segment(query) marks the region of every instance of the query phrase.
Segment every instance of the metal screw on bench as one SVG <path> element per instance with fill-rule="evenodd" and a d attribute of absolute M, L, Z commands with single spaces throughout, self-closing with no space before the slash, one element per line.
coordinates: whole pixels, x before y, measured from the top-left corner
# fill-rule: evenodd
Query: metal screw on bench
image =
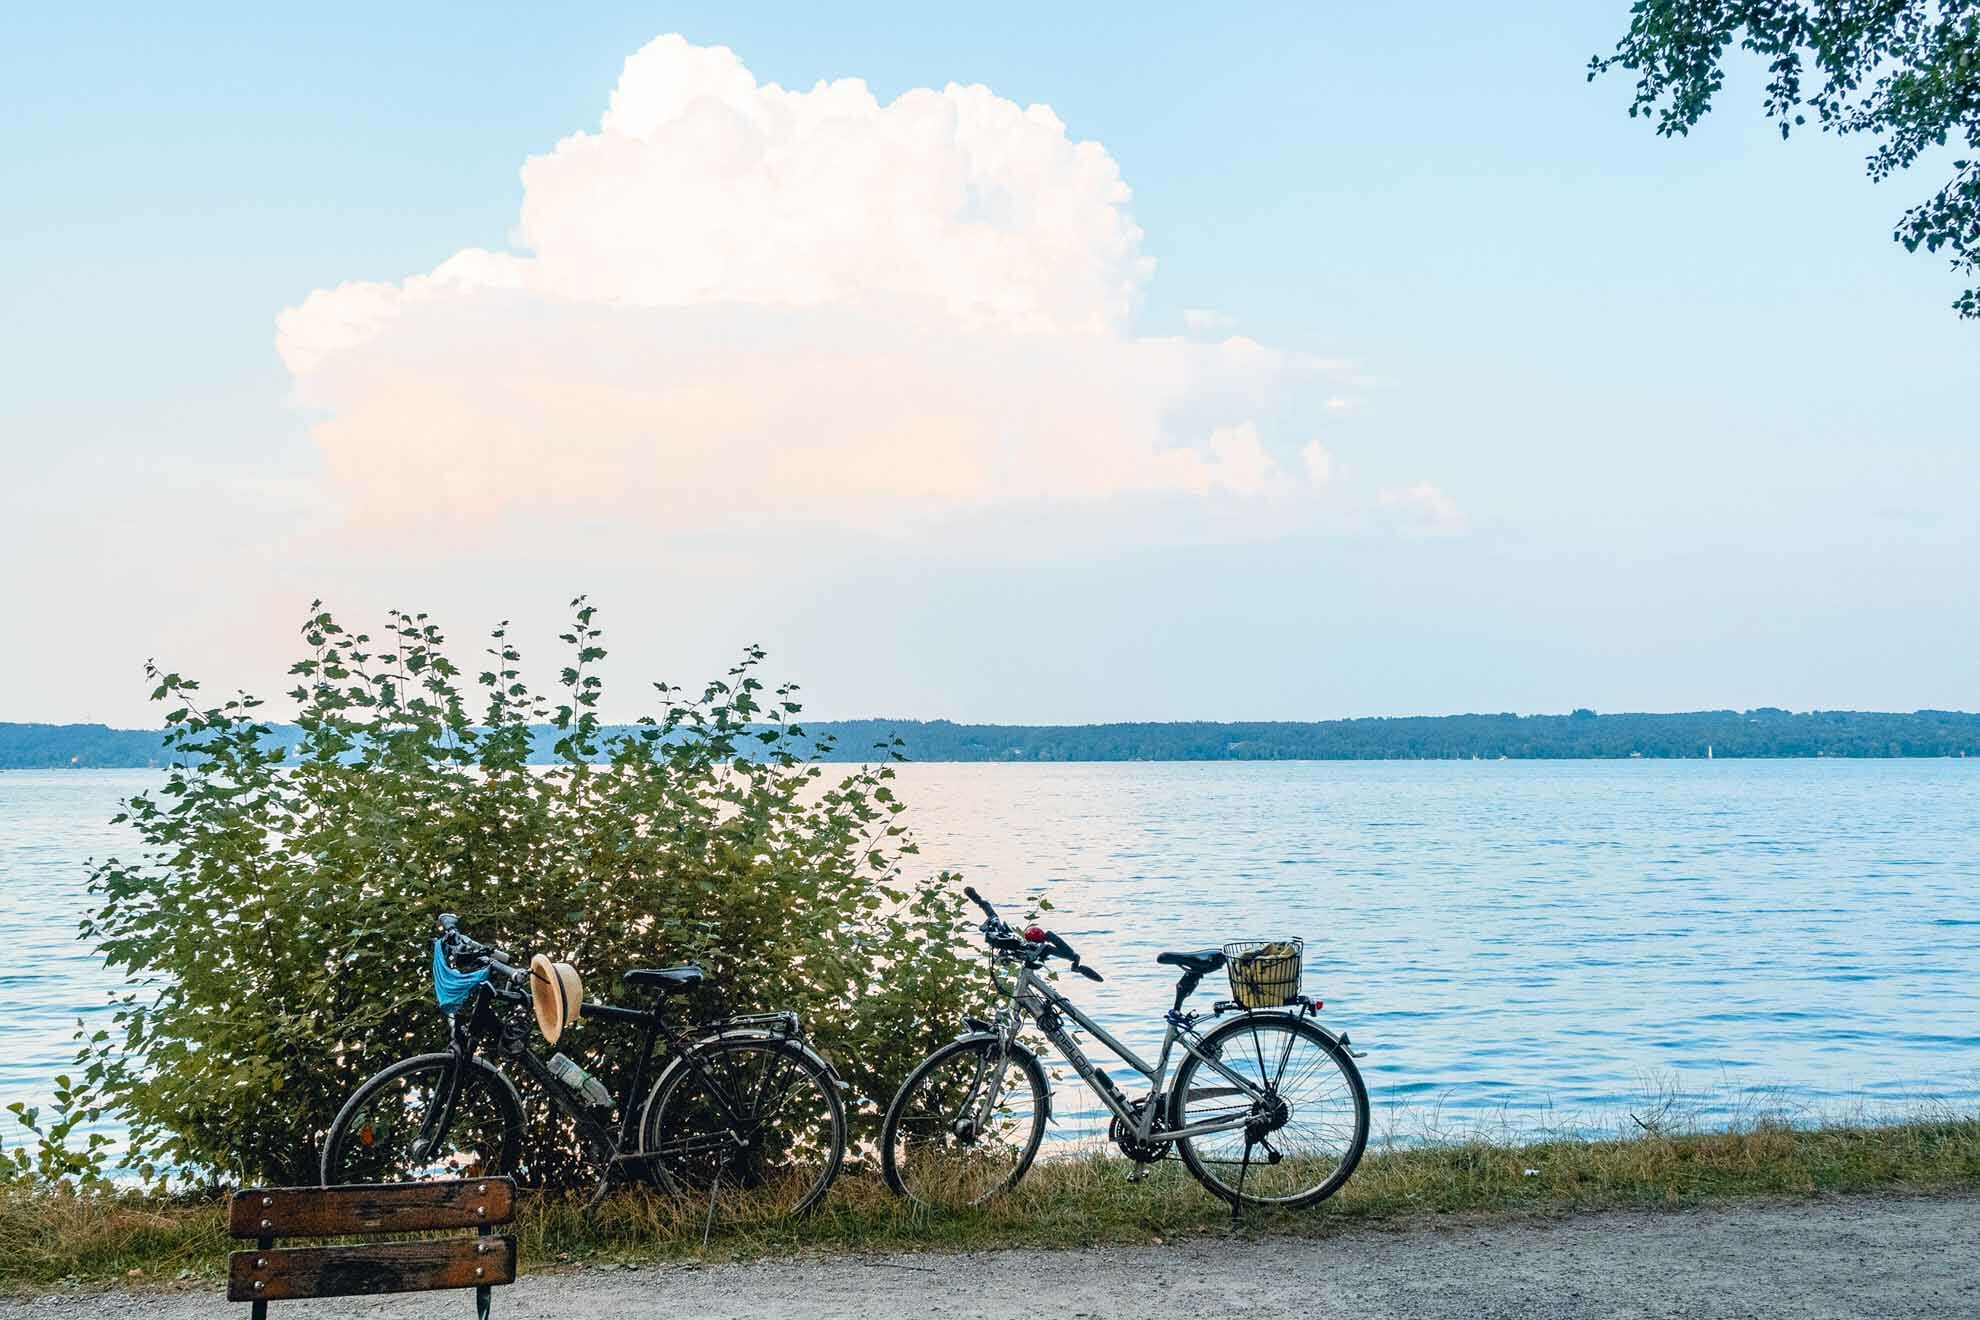
<path fill-rule="evenodd" d="M 263 1233 L 256 1241 L 257 1251 L 265 1253 L 273 1249 L 275 1240 L 267 1231 L 273 1226 L 268 1218 L 264 1218 L 259 1222 Z M 265 1297 L 256 1296 L 251 1305 L 251 1320 L 268 1320 L 268 1303 Z M 253 1286 L 253 1291 L 258 1294 L 263 1293 L 266 1286 L 264 1280 L 255 1280 Z M 259 1267 L 266 1268 L 266 1255 L 257 1257 Z M 272 1205 L 272 1197 L 264 1196 L 263 1201 L 264 1208 Z"/>

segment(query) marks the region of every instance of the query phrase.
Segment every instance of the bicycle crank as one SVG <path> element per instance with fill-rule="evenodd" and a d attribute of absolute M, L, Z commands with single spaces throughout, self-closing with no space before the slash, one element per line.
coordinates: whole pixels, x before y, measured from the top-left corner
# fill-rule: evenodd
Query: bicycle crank
<path fill-rule="evenodd" d="M 1155 1134 L 1166 1130 L 1158 1102 L 1162 1097 L 1152 1097 L 1131 1103 L 1131 1110 L 1134 1120 L 1132 1127 L 1116 1115 L 1110 1120 L 1108 1137 L 1126 1157 L 1137 1166 L 1129 1175 L 1131 1181 L 1139 1181 L 1142 1174 L 1141 1167 L 1165 1159 L 1169 1153 L 1170 1143 L 1152 1139 Z M 1152 1104 L 1157 1104 L 1156 1116 L 1151 1127 L 1151 1139 L 1144 1141 L 1137 1135 L 1144 1112 Z"/>

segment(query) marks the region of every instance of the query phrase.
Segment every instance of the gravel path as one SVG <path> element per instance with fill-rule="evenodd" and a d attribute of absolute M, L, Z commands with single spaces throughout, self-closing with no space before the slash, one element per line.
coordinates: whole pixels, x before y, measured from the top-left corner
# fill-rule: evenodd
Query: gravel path
<path fill-rule="evenodd" d="M 538 1274 L 496 1294 L 494 1314 L 504 1320 L 622 1320 L 629 1317 L 692 1317 L 696 1320 L 820 1320 L 825 1317 L 875 1317 L 879 1320 L 1113 1320 L 1200 1315 L 1238 1320 L 1331 1317 L 1490 1320 L 1532 1317 L 1814 1317 L 1980 1317 L 1980 1198 L 1869 1199 L 1865 1198 L 1656 1214 L 1611 1214 L 1560 1221 L 1399 1233 L 1356 1233 L 1318 1242 L 1191 1242 L 1062 1252 L 994 1253 Z M 178 1320 L 247 1313 L 204 1294 L 115 1293 L 0 1303 L 0 1320 L 76 1320 L 131 1316 Z M 275 1304 L 274 1316 L 460 1320 L 473 1314 L 470 1293 L 329 1303 Z"/>

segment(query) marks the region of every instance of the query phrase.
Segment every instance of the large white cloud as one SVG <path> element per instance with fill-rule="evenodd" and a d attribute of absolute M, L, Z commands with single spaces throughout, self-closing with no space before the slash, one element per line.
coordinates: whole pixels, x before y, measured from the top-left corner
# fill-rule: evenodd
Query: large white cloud
<path fill-rule="evenodd" d="M 1327 473 L 1306 450 L 1322 408 L 1324 364 L 1247 341 L 1135 337 L 1128 326 L 1150 269 L 1116 164 L 1098 143 L 1073 141 L 1048 107 L 1021 107 L 979 86 L 910 91 L 884 106 L 856 79 L 797 91 L 759 84 L 733 53 L 666 36 L 630 57 L 597 132 L 577 132 L 525 164 L 518 253 L 465 249 L 425 276 L 319 290 L 278 318 L 278 345 L 305 401 L 326 413 L 313 432 L 354 509 L 369 518 L 607 506 L 687 527 L 763 512 L 859 523 L 958 506 L 1157 494 L 1235 499 L 1298 495 Z"/>

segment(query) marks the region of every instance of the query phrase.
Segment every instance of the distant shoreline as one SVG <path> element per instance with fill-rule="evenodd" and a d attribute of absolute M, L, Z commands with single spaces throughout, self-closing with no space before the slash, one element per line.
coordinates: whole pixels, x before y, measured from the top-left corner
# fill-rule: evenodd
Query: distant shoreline
<path fill-rule="evenodd" d="M 1011 725 L 880 719 L 810 722 L 793 750 L 837 763 L 884 759 L 884 746 L 897 737 L 907 760 L 932 763 L 1170 761 L 1546 760 L 1679 759 L 1887 759 L 1980 757 L 1980 713 L 1926 710 L 1907 713 L 1832 711 L 1799 712 L 1764 708 L 1665 714 L 1575 712 L 1565 715 L 1466 715 L 1368 718 L 1311 722 L 1162 722 L 1077 725 Z M 0 723 L 0 769 L 125 769 L 163 766 L 168 760 L 160 731 L 116 729 L 96 724 Z M 553 763 L 556 732 L 537 727 L 532 762 Z M 292 748 L 302 737 L 295 725 L 271 724 L 269 742 Z M 611 726 L 607 734 L 638 726 Z"/>

